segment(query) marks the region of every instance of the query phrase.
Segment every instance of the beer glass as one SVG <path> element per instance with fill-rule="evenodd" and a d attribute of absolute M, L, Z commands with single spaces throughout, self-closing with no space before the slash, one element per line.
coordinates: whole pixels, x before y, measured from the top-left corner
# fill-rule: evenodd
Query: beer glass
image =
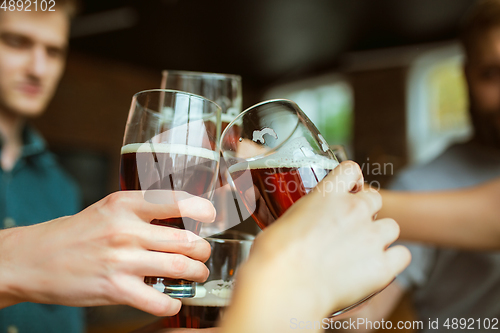
<path fill-rule="evenodd" d="M 230 74 L 211 73 L 187 71 L 169 70 L 163 70 L 162 74 L 161 89 L 171 89 L 183 91 L 199 95 L 213 101 L 221 107 L 221 123 L 222 121 L 221 132 L 242 110 L 242 91 L 241 76 Z"/>
<path fill-rule="evenodd" d="M 261 229 L 265 228 L 277 219 L 298 200 L 309 192 L 332 170 L 339 164 L 329 145 L 313 124 L 294 102 L 281 99 L 266 101 L 255 105 L 241 113 L 224 131 L 221 138 L 221 150 L 228 169 L 231 181 L 245 206 Z M 330 317 L 339 315 L 359 305 L 376 294 L 372 294 L 346 308 L 335 311 Z M 349 184 L 339 184 L 349 189 Z"/>
<path fill-rule="evenodd" d="M 340 163 L 341 162 L 348 160 L 348 158 L 346 150 L 344 146 L 342 145 L 330 145 L 330 149 Z"/>
<path fill-rule="evenodd" d="M 236 275 L 239 267 L 247 258 L 254 238 L 252 235 L 236 231 L 227 231 L 205 239 L 210 243 L 212 252 L 210 257 L 205 264 L 210 269 L 210 274 L 206 282 L 202 284 L 198 284 L 195 298 L 182 299 L 182 306 L 180 311 L 176 316 L 163 318 L 163 326 L 171 328 L 204 328 L 215 327 L 221 316 L 225 307 L 229 305 L 229 302 Z"/>
<path fill-rule="evenodd" d="M 217 104 L 201 96 L 179 91 L 158 89 L 139 92 L 134 95 L 128 117 L 121 151 L 120 190 L 144 190 L 146 200 L 155 200 L 155 190 L 181 191 L 210 200 L 216 185 L 219 161 L 220 115 L 221 109 Z M 195 286 L 193 282 L 162 277 L 145 277 L 145 282 L 157 289 L 175 298 L 194 297 Z M 189 230 L 198 235 L 200 228 L 200 222 L 184 217 L 150 221 L 153 224 Z"/>
<path fill-rule="evenodd" d="M 312 190 L 327 174 L 339 164 L 327 143 L 313 124 L 294 102 L 287 100 L 272 100 L 257 104 L 241 113 L 225 130 L 222 136 L 221 145 L 222 154 L 234 187 L 245 205 L 260 228 L 263 229 L 280 217 L 292 204 Z"/>
<path fill-rule="evenodd" d="M 237 75 L 188 71 L 170 70 L 163 70 L 162 75 L 161 88 L 184 91 L 202 96 L 213 101 L 221 107 L 221 132 L 242 110 L 242 88 L 241 77 Z M 226 171 L 224 168 L 225 163 L 220 163 L 218 186 L 215 191 L 213 200 L 217 211 L 216 219 L 214 223 L 202 225 L 200 234 L 203 238 L 226 230 L 239 223 L 240 219 L 236 207 L 237 203 L 225 177 Z"/>

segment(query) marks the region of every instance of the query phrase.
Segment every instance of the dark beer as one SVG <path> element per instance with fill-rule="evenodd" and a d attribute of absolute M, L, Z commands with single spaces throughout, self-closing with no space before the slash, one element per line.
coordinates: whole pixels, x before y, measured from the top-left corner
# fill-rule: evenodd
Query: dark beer
<path fill-rule="evenodd" d="M 298 200 L 312 190 L 338 163 L 325 157 L 317 156 L 311 159 L 293 160 L 270 156 L 262 159 L 236 164 L 228 168 L 236 188 L 254 219 L 262 230 L 277 219 Z M 254 195 L 255 203 L 250 201 Z"/>
<path fill-rule="evenodd" d="M 217 153 L 208 149 L 198 148 L 179 145 L 159 144 L 130 144 L 122 147 L 120 170 L 120 190 L 167 190 L 184 191 L 193 195 L 208 198 L 215 178 L 214 172 L 217 166 Z M 150 224 L 153 224 L 189 230 L 199 235 L 201 224 L 197 221 L 184 217 L 161 219 L 152 220 Z M 167 285 L 181 284 L 180 280 L 176 280 L 156 277 L 146 277 L 145 282 L 150 285 L 160 284 Z M 182 284 L 191 283 L 190 281 L 183 281 Z M 145 192 L 146 200 L 149 194 Z"/>
<path fill-rule="evenodd" d="M 177 315 L 170 317 L 165 317 L 163 320 L 164 327 L 173 328 L 205 328 L 216 327 L 224 311 L 225 307 L 229 305 L 229 298 L 221 298 L 211 295 L 207 295 L 204 297 L 198 297 L 201 294 L 198 285 L 197 290 L 197 297 L 191 298 L 182 299 L 182 307 Z"/>

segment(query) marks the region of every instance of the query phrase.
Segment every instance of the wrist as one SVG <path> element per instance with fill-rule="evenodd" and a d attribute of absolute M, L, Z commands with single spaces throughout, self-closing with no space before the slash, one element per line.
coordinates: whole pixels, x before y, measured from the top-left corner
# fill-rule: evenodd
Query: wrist
<path fill-rule="evenodd" d="M 19 303 L 24 301 L 20 295 L 21 287 L 17 285 L 17 280 L 15 277 L 15 273 L 14 269 L 16 265 L 14 258 L 14 254 L 17 249 L 18 242 L 17 241 L 23 228 L 19 228 L 15 228 L 0 230 L 0 309 Z"/>
<path fill-rule="evenodd" d="M 300 269 L 293 257 L 286 254 L 282 251 L 276 255 L 255 251 L 241 268 L 238 274 L 234 296 L 223 326 L 228 328 L 233 327 L 246 328 L 240 333 L 253 332 L 268 332 L 287 331 L 293 326 L 294 320 L 304 321 L 321 321 L 325 315 L 324 308 L 318 301 L 317 295 L 308 287 L 314 277 L 303 278 L 308 273 L 299 273 Z"/>

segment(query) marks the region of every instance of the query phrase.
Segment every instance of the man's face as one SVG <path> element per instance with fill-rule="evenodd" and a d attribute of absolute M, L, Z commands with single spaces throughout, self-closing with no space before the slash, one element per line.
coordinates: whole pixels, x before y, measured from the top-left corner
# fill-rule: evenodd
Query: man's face
<path fill-rule="evenodd" d="M 465 72 L 469 90 L 471 119 L 475 128 L 476 138 L 484 144 L 500 148 L 500 27 L 496 27 L 486 31 L 476 41 L 469 53 L 465 68 Z"/>
<path fill-rule="evenodd" d="M 42 113 L 52 97 L 63 72 L 69 29 L 69 18 L 63 11 L 47 12 L 14 12 L 0 12 L 0 111 L 7 111 L 23 117 L 33 117 Z"/>

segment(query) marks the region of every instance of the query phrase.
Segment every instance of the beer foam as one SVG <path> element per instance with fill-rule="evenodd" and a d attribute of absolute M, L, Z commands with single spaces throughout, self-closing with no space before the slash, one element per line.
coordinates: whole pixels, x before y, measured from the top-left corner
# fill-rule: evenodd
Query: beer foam
<path fill-rule="evenodd" d="M 217 161 L 219 157 L 219 153 L 208 149 L 199 147 L 195 147 L 179 144 L 155 143 L 135 143 L 126 145 L 121 148 L 121 154 L 132 153 L 140 153 L 144 152 L 149 153 L 166 153 L 186 155 L 190 155 L 204 158 Z"/>
<path fill-rule="evenodd" d="M 340 164 L 337 161 L 315 153 L 310 146 L 305 137 L 299 137 L 282 146 L 276 153 L 270 155 L 259 159 L 238 163 L 229 167 L 228 171 L 231 173 L 248 169 L 285 168 L 321 168 L 329 170 L 332 170 Z"/>
<path fill-rule="evenodd" d="M 184 305 L 197 306 L 204 306 L 221 307 L 228 306 L 230 301 L 233 285 L 233 281 L 214 280 L 206 283 L 202 286 L 198 285 L 196 287 L 196 296 L 193 298 L 185 298 L 181 300 Z"/>
<path fill-rule="evenodd" d="M 234 115 L 235 114 L 226 113 L 222 113 L 221 116 L 221 122 L 224 122 L 229 123 L 233 121 L 238 114 Z"/>

